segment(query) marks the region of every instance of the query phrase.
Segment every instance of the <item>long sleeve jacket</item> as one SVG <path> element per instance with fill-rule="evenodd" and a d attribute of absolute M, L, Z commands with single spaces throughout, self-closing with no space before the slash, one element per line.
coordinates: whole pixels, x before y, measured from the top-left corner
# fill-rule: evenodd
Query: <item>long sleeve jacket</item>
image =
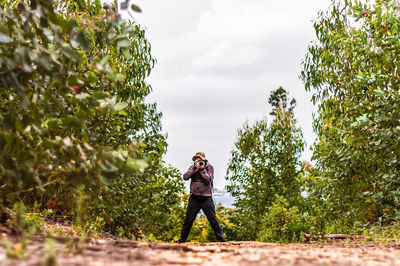
<path fill-rule="evenodd" d="M 188 180 L 191 179 L 190 189 L 190 193 L 193 195 L 204 196 L 212 196 L 212 183 L 214 176 L 214 170 L 212 165 L 207 162 L 206 167 L 203 169 L 198 169 L 193 165 L 189 168 L 187 172 L 183 175 L 184 180 Z"/>

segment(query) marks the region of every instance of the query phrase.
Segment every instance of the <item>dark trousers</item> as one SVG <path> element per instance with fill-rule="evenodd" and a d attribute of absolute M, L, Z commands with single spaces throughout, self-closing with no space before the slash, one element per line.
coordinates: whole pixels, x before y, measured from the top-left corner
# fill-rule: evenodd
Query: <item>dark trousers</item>
<path fill-rule="evenodd" d="M 179 242 L 185 242 L 188 237 L 194 221 L 200 209 L 203 211 L 211 225 L 211 226 L 215 233 L 216 237 L 218 241 L 225 241 L 222 230 L 216 216 L 215 207 L 211 196 L 208 197 L 191 195 L 189 199 L 188 207 L 187 208 L 186 215 L 181 234 Z"/>

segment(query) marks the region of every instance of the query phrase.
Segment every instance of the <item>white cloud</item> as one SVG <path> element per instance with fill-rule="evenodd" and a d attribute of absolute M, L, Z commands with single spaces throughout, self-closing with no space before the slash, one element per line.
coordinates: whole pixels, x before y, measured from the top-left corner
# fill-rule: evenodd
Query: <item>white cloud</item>
<path fill-rule="evenodd" d="M 331 0 L 274 0 L 200 0 L 172 1 L 143 0 L 138 2 L 144 12 L 138 19 L 147 29 L 147 36 L 152 45 L 154 56 L 159 60 L 148 82 L 155 88 L 149 100 L 157 102 L 160 110 L 164 113 L 163 128 L 169 135 L 169 149 L 165 159 L 183 171 L 188 167 L 192 153 L 203 150 L 214 164 L 216 171 L 216 187 L 223 187 L 227 182 L 223 179 L 234 142 L 237 129 L 248 119 L 252 121 L 264 117 L 269 111 L 267 101 L 270 91 L 280 86 L 288 90 L 291 96 L 296 98 L 298 103 L 296 110 L 297 118 L 307 141 L 310 145 L 313 139 L 311 112 L 315 109 L 309 101 L 310 94 L 306 93 L 298 76 L 301 70 L 300 62 L 306 52 L 307 45 L 314 37 L 311 20 L 316 18 L 318 11 L 329 6 Z M 311 155 L 309 151 L 304 154 L 304 159 L 309 159 Z"/>
<path fill-rule="evenodd" d="M 252 45 L 235 46 L 233 42 L 222 41 L 215 45 L 208 51 L 192 60 L 191 65 L 194 69 L 199 70 L 223 70 L 225 73 L 233 69 L 242 69 L 245 67 L 255 67 L 262 57 L 263 58 L 265 56 L 265 52 L 258 48 Z"/>

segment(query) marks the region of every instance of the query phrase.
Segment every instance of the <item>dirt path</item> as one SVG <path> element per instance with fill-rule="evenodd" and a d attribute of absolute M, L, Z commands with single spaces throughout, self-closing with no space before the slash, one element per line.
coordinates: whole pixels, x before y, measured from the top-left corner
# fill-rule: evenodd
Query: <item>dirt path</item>
<path fill-rule="evenodd" d="M 151 265 L 249 265 L 277 265 L 281 266 L 292 265 L 360 265 L 366 266 L 375 265 L 400 265 L 400 244 L 377 245 L 373 244 L 349 244 L 343 243 L 316 245 L 318 244 L 291 244 L 287 245 L 252 242 L 206 243 L 165 244 L 161 243 L 151 243 L 121 240 L 92 240 L 83 245 L 78 241 L 66 243 L 64 239 L 58 239 L 56 244 L 58 265 L 108 265 L 112 266 L 123 265 L 138 265 L 142 266 Z M 29 249 L 31 256 L 24 260 L 16 260 L 6 259 L 4 248 L 0 248 L 0 265 L 42 265 L 44 252 L 43 245 L 43 238 L 35 238 L 30 241 Z M 84 248 L 83 252 L 79 254 L 72 254 L 71 252 L 79 252 Z M 65 251 L 69 248 L 69 252 Z"/>

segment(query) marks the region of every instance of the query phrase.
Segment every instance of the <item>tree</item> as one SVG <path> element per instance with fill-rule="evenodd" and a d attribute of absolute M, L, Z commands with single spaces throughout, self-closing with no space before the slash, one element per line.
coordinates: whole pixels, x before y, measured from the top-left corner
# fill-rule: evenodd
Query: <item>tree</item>
<path fill-rule="evenodd" d="M 294 112 L 293 111 L 296 105 L 296 101 L 294 98 L 290 101 L 290 105 L 289 108 L 287 108 L 288 96 L 288 92 L 281 87 L 279 87 L 279 88 L 273 91 L 272 92 L 269 98 L 268 103 L 272 106 L 272 110 L 269 115 L 276 115 L 278 109 L 285 110 L 287 109 L 290 112 Z"/>
<path fill-rule="evenodd" d="M 102 5 L 99 0 L 33 1 L 1 1 L 0 6 L 0 148 L 0 191 L 2 203 L 9 206 L 19 198 L 29 205 L 38 200 L 43 206 L 49 205 L 50 199 L 54 208 L 71 213 L 77 204 L 77 187 L 83 188 L 86 196 L 96 200 L 104 189 L 112 195 L 119 195 L 107 202 L 111 205 L 128 196 L 140 198 L 126 209 L 116 209 L 106 217 L 117 219 L 128 228 L 123 232 L 130 236 L 137 225 L 151 224 L 173 209 L 178 210 L 180 196 L 183 192 L 183 181 L 177 179 L 179 172 L 174 168 L 165 166 L 162 157 L 167 148 L 166 135 L 162 132 L 161 115 L 154 104 L 144 102 L 153 89 L 145 80 L 156 62 L 150 53 L 151 47 L 145 36 L 145 31 L 133 21 L 124 21 L 120 18 L 117 5 Z M 151 205 L 154 200 L 158 204 L 163 196 L 167 207 L 159 218 L 146 216 L 145 221 L 137 224 L 131 215 L 143 215 L 143 212 L 132 212 L 142 206 L 147 206 L 149 211 L 160 207 Z M 121 3 L 120 8 L 140 10 L 128 0 Z M 100 209 L 101 202 L 80 201 L 92 208 Z M 115 230 L 116 223 L 108 223 L 109 230 Z M 122 212 L 130 212 L 130 216 L 123 216 Z M 147 231 L 154 231 L 150 225 Z"/>
<path fill-rule="evenodd" d="M 51 1 L 32 1 L 30 5 L 10 1 L 2 4 L 0 14 L 2 23 L 0 29 L 1 74 L 0 81 L 1 90 L 0 113 L 1 128 L 0 141 L 2 149 L 0 160 L 1 191 L 3 200 L 11 195 L 64 184 L 66 189 L 69 185 L 84 184 L 88 187 L 94 187 L 115 177 L 119 174 L 133 174 L 145 166 L 144 161 L 136 161 L 128 145 L 121 146 L 117 149 L 97 139 L 103 125 L 109 125 L 108 129 L 118 132 L 121 125 L 126 121 L 125 114 L 134 108 L 133 102 L 123 102 L 116 89 L 127 78 L 121 72 L 124 68 L 123 60 L 108 61 L 111 55 L 118 54 L 120 59 L 124 49 L 134 49 L 133 40 L 138 36 L 134 29 L 125 24 L 117 25 L 115 20 L 101 8 L 98 1 L 93 4 L 93 18 L 77 9 L 70 13 L 59 13 Z M 108 34 L 119 35 L 119 40 L 112 39 Z M 151 61 L 142 63 L 143 67 L 151 65 Z M 121 48 L 120 42 L 129 44 Z M 105 15 L 105 20 L 97 21 Z"/>
<path fill-rule="evenodd" d="M 400 45 L 398 41 L 400 24 L 399 15 L 399 7 L 397 1 L 380 0 L 373 3 L 361 1 L 349 1 L 334 3 L 332 8 L 326 13 L 321 13 L 314 26 L 318 40 L 310 45 L 303 64 L 302 76 L 306 90 L 313 92 L 313 101 L 320 106 L 314 125 L 319 138 L 315 144 L 313 157 L 325 185 L 323 194 L 327 200 L 327 211 L 334 222 L 350 226 L 357 221 L 373 223 L 379 219 L 383 222 L 400 217 L 400 188 L 399 184 L 400 152 L 399 142 L 400 134 L 400 118 L 399 114 L 400 96 L 398 89 L 400 85 L 399 75 Z"/>
<path fill-rule="evenodd" d="M 271 93 L 269 100 L 274 109 L 273 121 L 269 126 L 266 119 L 256 121 L 254 125 L 244 124 L 243 128 L 238 130 L 238 134 L 228 167 L 226 179 L 230 182 L 226 189 L 236 200 L 236 213 L 233 217 L 233 222 L 239 229 L 239 237 L 245 239 L 255 239 L 262 224 L 263 217 L 278 195 L 284 197 L 292 205 L 297 204 L 300 196 L 300 185 L 298 181 L 299 169 L 299 158 L 304 146 L 301 130 L 297 127 L 293 112 L 294 103 L 287 109 L 287 93 L 284 89 L 280 88 Z"/>

